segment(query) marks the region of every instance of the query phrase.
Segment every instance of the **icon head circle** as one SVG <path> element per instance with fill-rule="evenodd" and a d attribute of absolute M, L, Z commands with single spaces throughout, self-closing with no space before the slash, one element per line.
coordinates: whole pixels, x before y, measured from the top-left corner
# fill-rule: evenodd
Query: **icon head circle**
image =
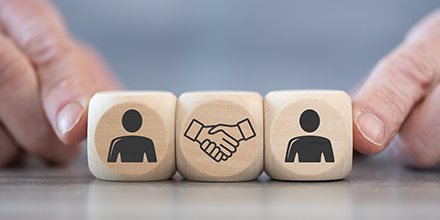
<path fill-rule="evenodd" d="M 300 117 L 300 125 L 303 130 L 307 132 L 312 132 L 316 131 L 319 126 L 320 122 L 320 118 L 317 112 L 311 109 L 308 109 L 303 112 Z"/>
<path fill-rule="evenodd" d="M 142 125 L 142 117 L 140 113 L 137 110 L 131 109 L 127 111 L 126 111 L 123 116 L 122 119 L 122 123 L 125 130 L 129 132 L 135 132 L 139 130 Z"/>

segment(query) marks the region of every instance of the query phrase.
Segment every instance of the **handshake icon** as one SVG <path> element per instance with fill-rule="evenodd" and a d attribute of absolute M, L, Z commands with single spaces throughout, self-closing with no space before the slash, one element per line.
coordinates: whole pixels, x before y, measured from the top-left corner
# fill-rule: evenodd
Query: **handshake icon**
<path fill-rule="evenodd" d="M 246 141 L 256 136 L 255 132 L 249 119 L 247 118 L 237 123 L 232 125 L 223 124 L 211 125 L 205 125 L 197 120 L 193 119 L 184 134 L 184 136 L 194 142 L 198 143 L 202 151 L 206 153 L 209 157 L 218 163 L 223 160 L 224 162 L 229 158 L 236 152 L 240 142 L 242 141 Z"/>

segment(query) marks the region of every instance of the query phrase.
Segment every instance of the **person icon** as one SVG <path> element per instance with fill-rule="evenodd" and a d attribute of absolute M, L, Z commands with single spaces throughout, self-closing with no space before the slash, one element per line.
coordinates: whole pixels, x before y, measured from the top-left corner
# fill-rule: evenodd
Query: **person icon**
<path fill-rule="evenodd" d="M 123 136 L 115 138 L 111 141 L 108 156 L 108 163 L 115 163 L 119 154 L 122 163 L 129 162 L 143 162 L 144 158 L 144 154 L 146 154 L 148 162 L 157 162 L 156 154 L 154 145 L 153 141 L 149 138 L 141 136 L 130 135 L 128 136 Z M 125 112 L 122 118 L 122 123 L 125 130 L 132 133 L 137 131 L 141 128 L 142 124 L 142 115 L 136 110 L 132 109 Z"/>
<path fill-rule="evenodd" d="M 286 163 L 293 163 L 295 159 L 295 156 L 298 152 L 298 160 L 300 163 L 305 162 L 321 162 L 321 155 L 324 154 L 325 162 L 330 163 L 335 162 L 331 143 L 329 139 L 319 136 L 308 135 L 306 136 L 301 136 L 292 138 L 288 143 L 286 155 L 285 160 Z M 303 112 L 300 117 L 300 125 L 303 130 L 310 133 L 315 131 L 319 128 L 320 120 L 318 113 L 312 109 L 308 109 Z"/>

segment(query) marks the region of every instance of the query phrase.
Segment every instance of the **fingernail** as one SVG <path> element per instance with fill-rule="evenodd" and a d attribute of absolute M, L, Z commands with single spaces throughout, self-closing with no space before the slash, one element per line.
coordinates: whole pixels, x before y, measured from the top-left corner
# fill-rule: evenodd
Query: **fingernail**
<path fill-rule="evenodd" d="M 364 137 L 371 142 L 376 145 L 382 145 L 384 141 L 385 137 L 385 127 L 383 121 L 378 117 L 375 114 L 367 112 L 361 112 L 355 119 L 355 123 L 357 127 Z"/>
<path fill-rule="evenodd" d="M 80 103 L 76 102 L 72 102 L 68 104 L 58 113 L 57 120 L 57 126 L 59 133 L 63 134 L 63 135 L 69 132 L 78 122 L 85 111 L 85 108 Z"/>

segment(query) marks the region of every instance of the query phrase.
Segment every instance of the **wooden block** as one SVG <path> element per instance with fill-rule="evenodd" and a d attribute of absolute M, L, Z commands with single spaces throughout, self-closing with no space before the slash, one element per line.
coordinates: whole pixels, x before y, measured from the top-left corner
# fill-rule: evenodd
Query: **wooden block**
<path fill-rule="evenodd" d="M 110 92 L 101 92 L 94 95 L 89 103 L 88 128 L 88 162 L 90 170 L 98 179 L 124 181 L 145 181 L 162 180 L 170 178 L 176 172 L 175 161 L 175 114 L 176 98 L 171 92 L 153 91 L 114 91 Z"/>
<path fill-rule="evenodd" d="M 268 93 L 264 100 L 265 128 L 265 171 L 272 179 L 285 180 L 311 181 L 318 180 L 332 180 L 345 178 L 351 170 L 352 164 L 352 114 L 350 97 L 344 91 L 318 90 L 314 91 L 306 90 L 300 91 L 276 91 Z"/>
<path fill-rule="evenodd" d="M 262 97 L 256 92 L 226 91 L 219 92 L 212 91 L 210 92 L 188 92 L 181 95 L 178 99 L 176 113 L 176 158 L 178 171 L 186 179 L 197 181 L 246 181 L 256 179 L 263 172 L 263 108 Z"/>

